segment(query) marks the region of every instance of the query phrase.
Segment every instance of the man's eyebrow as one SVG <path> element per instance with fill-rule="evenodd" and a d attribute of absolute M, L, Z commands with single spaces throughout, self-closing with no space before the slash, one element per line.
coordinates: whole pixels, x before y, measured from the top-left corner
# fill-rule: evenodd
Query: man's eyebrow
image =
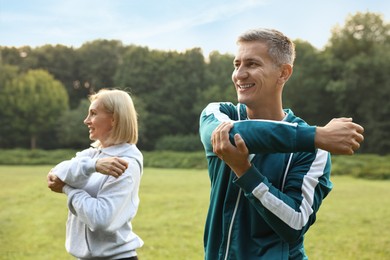
<path fill-rule="evenodd" d="M 233 61 L 234 65 L 235 63 L 244 62 L 263 62 L 259 59 L 253 58 L 248 58 L 241 61 L 240 59 L 234 59 Z"/>
<path fill-rule="evenodd" d="M 261 59 L 253 58 L 249 58 L 244 60 L 247 62 L 261 62 Z"/>

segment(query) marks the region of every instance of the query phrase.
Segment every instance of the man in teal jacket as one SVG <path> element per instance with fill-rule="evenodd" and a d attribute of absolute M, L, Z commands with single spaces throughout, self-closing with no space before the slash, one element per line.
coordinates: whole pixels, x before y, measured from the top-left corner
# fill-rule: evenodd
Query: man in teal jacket
<path fill-rule="evenodd" d="M 262 259 L 307 259 L 303 243 L 305 233 L 315 221 L 317 212 L 323 200 L 333 187 L 330 178 L 331 163 L 328 151 L 340 154 L 353 154 L 363 140 L 363 128 L 348 118 L 333 119 L 324 127 L 313 127 L 308 125 L 291 111 L 282 107 L 282 92 L 284 85 L 291 75 L 295 56 L 294 43 L 277 30 L 259 29 L 248 31 L 238 38 L 238 50 L 235 58 L 232 79 L 237 92 L 238 104 L 224 103 L 211 103 L 203 110 L 200 120 L 200 136 L 206 152 L 211 184 L 210 203 L 204 235 L 205 259 L 211 260 L 224 259 L 237 259 L 241 260 Z"/>

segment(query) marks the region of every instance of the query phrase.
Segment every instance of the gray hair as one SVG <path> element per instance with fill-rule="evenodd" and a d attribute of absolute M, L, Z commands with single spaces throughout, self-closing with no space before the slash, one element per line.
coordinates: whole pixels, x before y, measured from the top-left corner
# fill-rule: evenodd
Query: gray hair
<path fill-rule="evenodd" d="M 242 34 L 238 37 L 237 44 L 242 42 L 259 41 L 265 43 L 268 47 L 268 53 L 275 63 L 275 65 L 279 66 L 283 64 L 288 64 L 293 65 L 295 58 L 295 46 L 293 42 L 286 36 L 282 33 L 274 29 L 258 28 L 260 29 L 256 29 L 250 30 Z"/>

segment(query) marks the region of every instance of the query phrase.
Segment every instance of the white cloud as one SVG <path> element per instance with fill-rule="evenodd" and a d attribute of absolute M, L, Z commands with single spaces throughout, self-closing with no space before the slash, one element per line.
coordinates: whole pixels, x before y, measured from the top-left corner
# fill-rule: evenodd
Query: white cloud
<path fill-rule="evenodd" d="M 170 32 L 188 30 L 197 26 L 212 23 L 221 20 L 228 19 L 233 16 L 260 5 L 263 5 L 263 1 L 248 0 L 244 1 L 237 1 L 225 3 L 208 8 L 204 7 L 202 10 L 198 10 L 199 13 L 195 14 L 189 9 L 186 13 L 179 15 L 169 17 L 173 19 L 165 20 L 163 23 L 155 24 L 150 27 L 145 28 L 145 27 L 138 28 L 132 32 L 126 32 L 124 29 L 121 33 L 121 37 L 130 40 L 134 40 L 143 39 L 156 36 L 157 35 L 162 35 Z"/>
<path fill-rule="evenodd" d="M 132 0 L 68 0 L 64 1 L 42 0 L 18 0 L 12 1 L 0 0 L 0 33 L 1 45 L 10 46 L 16 46 L 29 45 L 33 47 L 46 44 L 59 44 L 79 46 L 88 41 L 99 39 L 115 39 L 120 40 L 126 44 L 140 44 L 159 49 L 175 49 L 182 50 L 196 47 L 200 47 L 207 52 L 213 50 L 225 52 L 235 49 L 235 37 L 245 30 L 255 27 L 273 27 L 279 29 L 293 38 L 301 38 L 308 41 L 318 47 L 322 47 L 329 36 L 331 26 L 345 19 L 348 12 L 381 10 L 388 20 L 390 9 L 390 2 L 375 0 L 369 2 L 360 0 L 347 0 L 343 1 L 333 0 L 319 3 L 315 3 L 309 0 L 301 0 L 281 3 L 275 0 L 164 0 L 144 0 L 140 1 Z"/>

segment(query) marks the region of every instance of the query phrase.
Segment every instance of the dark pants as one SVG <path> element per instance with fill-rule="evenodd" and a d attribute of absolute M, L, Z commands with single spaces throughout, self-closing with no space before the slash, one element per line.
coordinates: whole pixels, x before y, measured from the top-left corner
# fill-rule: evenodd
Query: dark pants
<path fill-rule="evenodd" d="M 133 256 L 133 257 L 126 258 L 116 259 L 119 260 L 138 260 L 138 257 L 137 256 Z"/>

